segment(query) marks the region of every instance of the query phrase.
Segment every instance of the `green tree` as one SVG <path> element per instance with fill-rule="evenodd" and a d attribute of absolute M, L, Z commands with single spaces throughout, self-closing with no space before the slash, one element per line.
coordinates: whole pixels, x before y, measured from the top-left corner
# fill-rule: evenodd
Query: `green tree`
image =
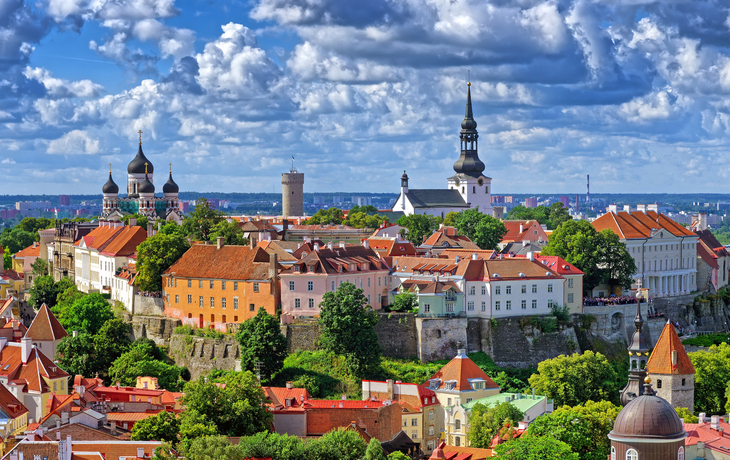
<path fill-rule="evenodd" d="M 571 220 L 565 222 L 553 232 L 546 247 L 541 251 L 541 255 L 548 255 L 559 256 L 585 273 L 583 281 L 584 290 L 590 291 L 602 281 L 603 276 L 598 266 L 601 259 L 600 251 L 601 239 L 592 224 L 584 220 Z"/>
<path fill-rule="evenodd" d="M 524 419 L 524 413 L 509 402 L 503 402 L 494 406 L 488 406 L 477 402 L 473 407 L 469 415 L 470 430 L 467 434 L 472 447 L 485 448 L 489 448 L 494 437 L 507 422 L 513 426 Z"/>
<path fill-rule="evenodd" d="M 58 345 L 56 352 L 56 358 L 60 367 L 71 375 L 80 375 L 89 377 L 94 376 L 100 367 L 96 358 L 97 355 L 94 346 L 93 336 L 89 334 L 83 333 L 75 337 L 71 335 L 64 337 Z"/>
<path fill-rule="evenodd" d="M 405 292 L 395 296 L 393 304 L 390 309 L 395 312 L 409 312 L 414 309 L 418 309 L 419 305 L 417 295 L 409 292 Z"/>
<path fill-rule="evenodd" d="M 110 304 L 100 293 L 93 293 L 75 300 L 66 313 L 67 315 L 61 323 L 67 331 L 78 331 L 81 333 L 95 334 L 106 322 L 114 317 Z"/>
<path fill-rule="evenodd" d="M 565 222 L 572 220 L 567 208 L 566 209 L 561 202 L 557 202 L 552 204 L 549 208 L 548 215 L 549 222 L 547 224 L 549 230 L 554 230 Z"/>
<path fill-rule="evenodd" d="M 154 377 L 158 379 L 158 383 L 160 387 L 171 391 L 179 391 L 184 383 L 181 376 L 183 368 L 171 365 L 157 358 L 153 346 L 146 342 L 135 342 L 130 349 L 114 361 L 110 367 L 108 372 L 110 381 L 115 382 L 119 382 L 125 386 L 135 386 L 137 377 L 142 376 Z"/>
<path fill-rule="evenodd" d="M 416 246 L 421 245 L 426 237 L 430 236 L 434 231 L 438 229 L 441 221 L 439 218 L 430 215 L 412 214 L 413 215 L 404 216 L 397 220 L 397 224 L 408 229 L 406 236 L 409 241 Z"/>
<path fill-rule="evenodd" d="M 366 453 L 367 445 L 363 439 L 353 430 L 343 428 L 339 428 L 329 432 L 322 436 L 316 444 L 312 446 L 311 458 L 319 460 L 360 460 Z"/>
<path fill-rule="evenodd" d="M 618 286 L 625 289 L 629 289 L 633 282 L 632 274 L 636 273 L 637 269 L 634 259 L 627 250 L 625 243 L 621 242 L 617 234 L 616 234 L 609 229 L 605 229 L 598 234 L 599 238 L 598 256 L 600 271 L 602 274 L 602 281 L 610 286 L 611 293 L 614 287 Z"/>
<path fill-rule="evenodd" d="M 36 239 L 34 233 L 28 232 L 18 227 L 12 228 L 14 229 L 6 228 L 0 234 L 0 246 L 9 250 L 11 254 L 15 254 L 21 250 L 31 246 Z"/>
<path fill-rule="evenodd" d="M 157 292 L 162 290 L 162 280 L 161 275 L 189 249 L 190 245 L 184 236 L 177 234 L 168 235 L 161 233 L 157 233 L 140 244 L 137 249 L 137 266 L 138 274 L 136 280 L 136 284 L 141 291 Z"/>
<path fill-rule="evenodd" d="M 183 227 L 172 220 L 164 222 L 159 231 L 159 232 L 168 235 L 178 235 L 187 236 Z"/>
<path fill-rule="evenodd" d="M 242 370 L 255 371 L 255 362 L 261 363 L 261 378 L 266 382 L 279 372 L 287 355 L 287 339 L 282 335 L 280 325 L 276 317 L 267 313 L 262 306 L 255 316 L 242 323 L 239 327 L 236 336 L 241 346 L 241 362 Z"/>
<path fill-rule="evenodd" d="M 607 400 L 617 404 L 619 394 L 615 384 L 616 378 L 616 372 L 603 354 L 593 352 L 589 350 L 580 355 L 576 353 L 571 356 L 561 355 L 555 358 L 546 360 L 538 364 L 538 373 L 532 375 L 529 379 L 530 386 L 535 388 L 536 392 L 554 400 L 556 406 L 568 405 L 574 406 L 590 400 L 596 401 Z"/>
<path fill-rule="evenodd" d="M 180 442 L 184 451 L 188 448 L 194 439 L 211 436 L 216 436 L 219 434 L 216 426 L 203 415 L 194 410 L 185 410 L 180 416 L 180 421 L 179 436 Z"/>
<path fill-rule="evenodd" d="M 38 276 L 35 280 L 30 289 L 30 296 L 29 303 L 34 309 L 38 310 L 42 305 L 44 303 L 50 308 L 54 306 L 58 295 L 57 286 L 52 276 Z"/>
<path fill-rule="evenodd" d="M 4 248 L 3 257 L 3 269 L 10 270 L 12 269 L 12 255 L 8 247 Z"/>
<path fill-rule="evenodd" d="M 327 209 L 321 209 L 316 212 L 313 216 L 303 222 L 305 224 L 319 225 L 334 224 L 338 225 L 343 223 L 345 219 L 344 212 L 340 209 L 335 207 Z"/>
<path fill-rule="evenodd" d="M 386 457 L 381 446 L 380 442 L 373 437 L 368 445 L 365 453 L 364 460 L 386 460 Z"/>
<path fill-rule="evenodd" d="M 230 223 L 226 220 L 222 220 L 215 225 L 210 236 L 210 241 L 217 241 L 218 237 L 224 237 L 224 244 L 229 245 L 245 245 L 249 242 L 247 238 L 245 238 L 242 230 L 235 221 Z"/>
<path fill-rule="evenodd" d="M 502 222 L 495 218 L 479 212 L 478 207 L 471 209 L 459 212 L 455 218 L 455 226 L 462 235 L 466 236 L 470 239 L 482 249 L 495 249 L 502 238 L 507 232 L 506 228 Z"/>
<path fill-rule="evenodd" d="M 706 412 L 708 415 L 725 413 L 725 408 L 727 404 L 726 387 L 730 381 L 730 346 L 726 342 L 719 345 L 712 345 L 709 350 L 687 353 L 696 371 L 695 376 L 694 413 Z"/>
<path fill-rule="evenodd" d="M 321 331 L 320 342 L 323 348 L 336 354 L 343 354 L 346 358 L 347 366 L 354 375 L 362 377 L 376 371 L 380 364 L 381 351 L 374 328 L 378 321 L 376 313 L 372 311 L 361 289 L 356 288 L 353 283 L 342 283 L 335 292 L 330 291 L 325 293 L 320 304 L 320 314 L 319 323 Z"/>
<path fill-rule="evenodd" d="M 24 231 L 36 235 L 40 229 L 41 230 L 52 228 L 56 225 L 53 219 L 52 219 L 42 217 L 38 218 L 28 217 L 22 219 L 16 227 Z M 35 236 L 37 241 L 39 236 Z"/>
<path fill-rule="evenodd" d="M 343 224 L 356 228 L 378 228 L 384 220 L 388 219 L 378 215 L 369 215 L 364 212 L 353 212 L 352 210 L 347 214 L 347 219 L 343 221 Z"/>
<path fill-rule="evenodd" d="M 399 451 L 395 451 L 388 455 L 387 459 L 390 460 L 411 460 L 411 457 Z"/>
<path fill-rule="evenodd" d="M 240 454 L 240 450 L 235 446 L 231 445 L 226 436 L 208 436 L 194 439 L 183 453 L 186 459 L 193 460 L 218 460 L 222 459 L 231 460 L 242 460 L 244 457 Z M 167 460 L 171 457 L 160 457 L 161 460 Z M 180 458 L 176 456 L 171 458 Z"/>
<path fill-rule="evenodd" d="M 273 418 L 271 413 L 266 406 L 266 397 L 256 377 L 250 371 L 244 372 L 231 372 L 225 375 L 221 381 L 215 383 L 202 377 L 186 384 L 182 401 L 187 410 L 195 410 L 216 426 L 218 432 L 226 436 L 247 436 L 269 429 Z M 216 385 L 221 383 L 226 385 Z"/>
<path fill-rule="evenodd" d="M 458 216 L 458 212 L 452 212 L 454 211 L 447 213 L 444 218 L 443 224 L 446 226 L 455 226 L 456 222 L 456 217 Z"/>
<path fill-rule="evenodd" d="M 148 225 L 148 220 L 147 216 L 142 215 L 138 214 L 134 214 L 130 215 L 126 215 L 122 217 L 122 221 L 128 226 L 131 218 L 137 220 L 135 225 L 142 228 L 146 230 Z"/>
<path fill-rule="evenodd" d="M 131 325 L 119 318 L 113 318 L 106 321 L 93 338 L 100 374 L 106 375 L 107 371 L 114 361 L 120 357 L 130 349 L 132 342 L 130 338 L 131 334 Z"/>
<path fill-rule="evenodd" d="M 74 302 L 86 296 L 87 294 L 80 292 L 73 283 L 73 281 L 67 278 L 63 278 L 57 283 L 56 288 L 58 292 L 55 302 L 55 304 L 51 309 L 54 314 L 62 325 L 68 321 L 69 311 Z"/>
<path fill-rule="evenodd" d="M 308 454 L 309 446 L 317 441 L 311 441 L 307 444 L 301 439 L 295 436 L 281 435 L 277 433 L 265 431 L 246 437 L 241 437 L 237 446 L 238 452 L 243 458 L 260 459 L 270 458 L 274 459 L 297 460 L 305 460 L 311 458 Z"/>
<path fill-rule="evenodd" d="M 209 241 L 216 225 L 225 219 L 222 212 L 212 207 L 206 198 L 198 198 L 193 211 L 183 222 L 183 228 L 186 234 L 194 240 L 203 241 Z"/>
<path fill-rule="evenodd" d="M 563 442 L 554 438 L 538 436 L 528 436 L 524 435 L 519 438 L 500 445 L 495 448 L 496 455 L 496 459 L 501 460 L 579 460 L 579 455 L 571 450 L 570 446 Z"/>
<path fill-rule="evenodd" d="M 135 423 L 132 429 L 131 436 L 131 441 L 149 441 L 153 440 L 173 442 L 177 441 L 180 428 L 180 423 L 175 414 L 164 410 L 155 415 L 139 421 Z"/>
<path fill-rule="evenodd" d="M 698 423 L 699 420 L 698 417 L 691 413 L 689 409 L 684 407 L 675 407 L 675 410 L 680 418 L 684 420 L 685 423 Z M 727 404 L 726 409 L 727 411 Z"/>
<path fill-rule="evenodd" d="M 48 275 L 48 263 L 42 258 L 38 257 L 31 265 L 32 273 L 36 276 L 41 276 Z"/>

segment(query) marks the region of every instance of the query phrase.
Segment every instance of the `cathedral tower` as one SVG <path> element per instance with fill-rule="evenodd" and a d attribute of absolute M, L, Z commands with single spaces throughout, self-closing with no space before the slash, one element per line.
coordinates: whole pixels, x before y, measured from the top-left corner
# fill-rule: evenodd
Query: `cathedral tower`
<path fill-rule="evenodd" d="M 128 164 L 128 184 L 127 193 L 128 197 L 137 197 L 139 194 L 139 185 L 146 179 L 151 183 L 153 183 L 153 177 L 154 167 L 144 154 L 142 148 L 142 130 L 138 131 L 139 137 L 139 145 L 137 154 L 133 160 Z"/>

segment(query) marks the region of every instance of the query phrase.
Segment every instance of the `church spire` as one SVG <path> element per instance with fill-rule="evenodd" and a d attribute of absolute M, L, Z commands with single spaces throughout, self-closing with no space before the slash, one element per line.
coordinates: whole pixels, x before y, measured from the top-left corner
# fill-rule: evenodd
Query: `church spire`
<path fill-rule="evenodd" d="M 485 168 L 484 163 L 478 158 L 478 133 L 476 129 L 477 125 L 476 121 L 474 120 L 472 106 L 470 88 L 471 84 L 469 81 L 468 86 L 465 117 L 461 124 L 460 139 L 460 147 L 461 151 L 459 159 L 454 163 L 454 171 L 458 174 L 473 177 L 480 177 Z"/>
<path fill-rule="evenodd" d="M 637 311 L 634 320 L 634 324 L 636 329 L 632 336 L 630 344 L 628 348 L 630 365 L 628 383 L 621 393 L 621 404 L 625 405 L 633 399 L 644 394 L 645 388 L 642 383 L 647 376 L 646 364 L 649 356 L 649 348 L 646 342 L 646 337 L 642 331 L 644 321 L 641 312 L 641 295 L 642 290 L 638 289 L 636 294 L 637 302 Z"/>

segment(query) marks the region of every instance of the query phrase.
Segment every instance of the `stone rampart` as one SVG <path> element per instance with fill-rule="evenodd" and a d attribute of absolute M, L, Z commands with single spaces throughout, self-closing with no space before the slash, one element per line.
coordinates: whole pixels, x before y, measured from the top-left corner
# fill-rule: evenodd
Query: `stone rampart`
<path fill-rule="evenodd" d="M 320 334 L 320 329 L 316 320 L 300 319 L 295 319 L 293 323 L 281 326 L 281 332 L 287 339 L 287 351 L 291 353 L 299 351 L 314 351 L 318 349 Z"/>
<path fill-rule="evenodd" d="M 181 325 L 181 320 L 167 317 L 131 315 L 132 330 L 134 339 L 144 337 L 153 340 L 157 345 L 164 346 L 168 345 L 176 327 Z"/>
<path fill-rule="evenodd" d="M 132 313 L 136 315 L 151 316 L 164 316 L 164 302 L 162 298 L 156 297 L 147 297 L 138 294 L 134 296 Z"/>
<path fill-rule="evenodd" d="M 423 362 L 428 362 L 436 360 L 453 358 L 456 354 L 458 349 L 466 346 L 468 342 L 467 335 L 467 326 L 468 322 L 466 318 L 417 318 L 416 323 L 418 338 L 418 358 Z"/>
<path fill-rule="evenodd" d="M 227 336 L 222 339 L 206 338 L 189 335 L 174 334 L 170 339 L 169 354 L 178 366 L 184 366 L 190 371 L 191 379 L 196 379 L 200 376 L 206 374 L 215 369 L 240 371 L 240 345 L 233 336 Z"/>
<path fill-rule="evenodd" d="M 418 343 L 418 333 L 416 316 L 411 313 L 384 313 L 379 315 L 380 319 L 378 324 L 375 329 L 384 357 L 406 359 L 419 356 Z"/>

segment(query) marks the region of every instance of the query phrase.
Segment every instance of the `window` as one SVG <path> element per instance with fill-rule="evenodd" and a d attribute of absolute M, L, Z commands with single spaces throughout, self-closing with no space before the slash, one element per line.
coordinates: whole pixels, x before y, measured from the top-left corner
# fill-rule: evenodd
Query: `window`
<path fill-rule="evenodd" d="M 474 385 L 474 389 L 476 390 L 480 390 L 484 388 L 484 382 L 475 382 Z"/>
<path fill-rule="evenodd" d="M 633 449 L 629 449 L 626 453 L 626 460 L 638 460 L 638 453 L 637 451 Z"/>
<path fill-rule="evenodd" d="M 188 297 L 188 304 L 192 304 L 192 295 L 189 294 L 187 297 Z"/>
<path fill-rule="evenodd" d="M 210 289 L 214 289 L 214 280 L 211 280 L 209 283 L 209 287 Z"/>
<path fill-rule="evenodd" d="M 307 284 L 307 291 L 313 291 L 313 281 L 308 281 Z"/>
<path fill-rule="evenodd" d="M 430 313 L 430 304 L 424 304 L 424 312 L 426 313 Z"/>
<path fill-rule="evenodd" d="M 407 419 L 404 419 L 403 422 L 403 427 L 407 427 L 408 426 Z"/>
<path fill-rule="evenodd" d="M 201 280 L 199 280 L 199 289 L 202 289 L 203 285 L 203 281 Z"/>
<path fill-rule="evenodd" d="M 495 295 L 500 295 L 501 293 L 501 288 L 500 286 L 496 286 L 495 289 Z"/>
<path fill-rule="evenodd" d="M 468 403 L 472 402 L 473 398 L 466 398 L 466 402 L 468 405 Z"/>
<path fill-rule="evenodd" d="M 366 280 L 368 281 L 367 285 L 368 283 L 368 288 L 372 287 L 371 286 L 371 279 L 369 278 Z"/>
<path fill-rule="evenodd" d="M 486 303 L 487 302 L 483 301 L 481 303 L 481 311 L 484 312 L 486 311 Z"/>
<path fill-rule="evenodd" d="M 383 278 L 379 277 L 378 278 L 378 284 L 379 288 L 381 285 L 381 281 L 382 283 Z"/>
<path fill-rule="evenodd" d="M 573 282 L 574 284 L 574 279 L 570 278 L 568 280 L 568 286 L 569 288 L 573 288 L 574 287 Z"/>
<path fill-rule="evenodd" d="M 511 310 L 511 301 L 506 301 L 506 310 Z"/>
<path fill-rule="evenodd" d="M 662 383 L 661 379 L 658 379 L 657 382 L 657 389 L 661 389 L 662 387 Z"/>
<path fill-rule="evenodd" d="M 294 291 L 295 289 L 295 282 L 293 281 L 289 281 L 289 291 Z"/>
<path fill-rule="evenodd" d="M 486 295 L 486 285 L 482 285 L 481 288 L 481 295 Z"/>
<path fill-rule="evenodd" d="M 300 299 L 296 298 L 298 299 L 295 299 L 295 309 L 300 309 L 301 305 L 300 304 Z"/>
<path fill-rule="evenodd" d="M 210 297 L 210 307 L 213 308 L 215 307 L 215 301 L 214 297 Z"/>
<path fill-rule="evenodd" d="M 535 284 L 534 283 L 531 287 L 531 292 L 533 293 L 537 293 L 537 285 Z"/>
<path fill-rule="evenodd" d="M 475 286 L 471 286 L 469 290 L 469 295 L 475 295 Z"/>
<path fill-rule="evenodd" d="M 553 308 L 553 306 L 554 304 L 552 299 L 549 299 L 547 303 L 548 308 Z"/>
<path fill-rule="evenodd" d="M 187 284 L 188 286 L 186 287 L 191 288 L 192 286 L 192 280 L 188 279 L 190 280 L 187 280 Z"/>
<path fill-rule="evenodd" d="M 452 400 L 451 398 L 447 398 L 447 406 L 451 406 L 452 404 Z"/>
<path fill-rule="evenodd" d="M 683 378 L 681 382 L 681 386 L 685 386 L 686 382 L 686 379 Z"/>
<path fill-rule="evenodd" d="M 454 313 L 454 303 L 446 303 L 446 312 L 452 313 L 453 311 Z"/>
<path fill-rule="evenodd" d="M 500 301 L 495 301 L 495 310 L 499 311 L 501 308 Z"/>
<path fill-rule="evenodd" d="M 234 291 L 237 291 L 238 289 L 238 282 L 234 282 Z"/>
<path fill-rule="evenodd" d="M 226 281 L 221 281 L 221 286 L 222 290 L 225 290 L 226 288 Z"/>
<path fill-rule="evenodd" d="M 429 426 L 429 432 L 428 430 L 429 436 L 433 436 L 434 434 L 434 428 L 433 426 Z M 432 443 L 429 443 L 430 446 L 432 446 Z M 432 447 L 429 448 L 432 449 Z"/>
<path fill-rule="evenodd" d="M 678 450 L 677 460 L 684 460 L 684 448 L 680 446 Z"/>
<path fill-rule="evenodd" d="M 527 301 L 525 300 L 521 300 L 521 309 L 526 309 L 527 307 Z"/>
<path fill-rule="evenodd" d="M 315 305 L 314 304 L 314 300 L 315 299 L 311 298 L 309 300 L 308 298 L 309 308 L 312 309 L 313 309 Z"/>
<path fill-rule="evenodd" d="M 258 282 L 254 282 L 253 285 L 253 291 L 255 292 L 259 292 L 259 284 Z"/>
<path fill-rule="evenodd" d="M 179 295 L 175 295 L 175 303 L 179 303 Z"/>
<path fill-rule="evenodd" d="M 429 412 L 429 420 L 434 420 L 434 412 L 435 411 L 431 410 Z M 432 431 L 429 433 L 432 434 Z M 431 428 L 433 428 L 432 426 Z"/>
<path fill-rule="evenodd" d="M 233 299 L 234 305 L 234 310 L 237 310 L 239 306 L 239 301 L 238 297 L 234 297 Z"/>
<path fill-rule="evenodd" d="M 615 447 L 612 446 L 611 449 L 611 459 L 609 460 L 617 460 L 616 457 L 616 452 Z"/>
<path fill-rule="evenodd" d="M 547 292 L 550 293 L 554 292 L 553 291 L 553 284 L 548 284 Z"/>
<path fill-rule="evenodd" d="M 411 422 L 411 426 L 418 426 L 418 419 L 416 418 L 412 418 Z"/>
<path fill-rule="evenodd" d="M 467 305 L 467 310 L 470 311 L 474 311 L 474 301 L 469 301 Z"/>
<path fill-rule="evenodd" d="M 199 296 L 199 307 L 202 308 L 203 308 L 203 297 L 201 296 Z"/>
<path fill-rule="evenodd" d="M 169 305 L 170 303 L 170 296 L 168 293 L 166 296 L 166 300 Z"/>
<path fill-rule="evenodd" d="M 574 303 L 574 294 L 572 293 L 568 293 L 567 298 L 568 303 Z"/>
<path fill-rule="evenodd" d="M 525 285 L 521 285 L 521 293 L 525 294 L 527 291 L 527 286 Z"/>
<path fill-rule="evenodd" d="M 532 299 L 531 304 L 532 309 L 537 309 L 537 301 L 536 299 Z"/>
<path fill-rule="evenodd" d="M 249 310 L 250 312 L 254 312 L 255 310 L 255 304 L 251 303 L 249 305 Z"/>
<path fill-rule="evenodd" d="M 226 308 L 226 299 L 225 297 L 221 299 L 221 308 L 224 309 Z"/>
<path fill-rule="evenodd" d="M 459 447 L 461 443 L 461 437 L 457 436 L 456 438 L 455 436 L 455 446 Z"/>
<path fill-rule="evenodd" d="M 507 285 L 505 291 L 507 295 L 511 294 L 511 285 Z"/>

